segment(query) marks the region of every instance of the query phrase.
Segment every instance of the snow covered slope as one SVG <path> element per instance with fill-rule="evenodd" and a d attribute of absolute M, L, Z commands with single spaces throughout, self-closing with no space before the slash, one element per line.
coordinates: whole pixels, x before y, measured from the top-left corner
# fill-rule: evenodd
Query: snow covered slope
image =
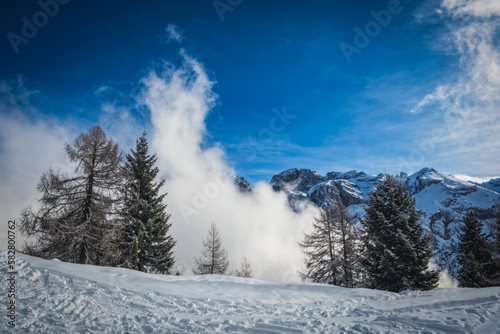
<path fill-rule="evenodd" d="M 442 174 L 433 169 L 425 168 L 407 178 L 406 182 L 407 186 L 414 194 L 418 209 L 422 210 L 424 225 L 431 230 L 436 238 L 436 262 L 448 270 L 455 277 L 458 269 L 456 254 L 461 225 L 461 220 L 465 213 L 471 210 L 485 223 L 485 232 L 488 232 L 487 226 L 494 216 L 493 206 L 499 199 L 499 193 L 483 187 L 475 183 L 461 180 L 450 175 Z"/>
<path fill-rule="evenodd" d="M 49 261 L 18 254 L 18 270 L 16 290 L 17 298 L 16 302 L 17 332 L 64 333 L 212 333 L 216 332 L 247 333 L 497 333 L 500 326 L 500 288 L 472 289 L 442 288 L 427 292 L 407 292 L 399 294 L 363 289 L 349 289 L 310 283 L 278 283 L 224 276 L 189 276 L 181 277 L 146 274 L 132 270 L 71 264 L 53 260 Z M 2 308 L 7 305 L 6 271 L 2 270 L 1 296 Z M 0 324 L 0 332 L 5 333 L 13 331 L 4 316 Z M 0 256 L 0 267 L 7 268 L 6 253 L 2 252 Z"/>
<path fill-rule="evenodd" d="M 495 178 L 481 184 L 479 184 L 483 187 L 499 193 L 500 193 L 500 178 Z"/>
<path fill-rule="evenodd" d="M 436 236 L 436 262 L 455 276 L 458 270 L 455 250 L 460 232 L 461 220 L 467 211 L 473 210 L 480 219 L 487 223 L 491 221 L 494 216 L 493 205 L 500 200 L 500 180 L 496 179 L 480 184 L 461 180 L 450 175 L 441 173 L 431 168 L 425 168 L 409 176 L 402 172 L 397 178 L 406 185 L 407 189 L 413 193 L 416 200 L 417 209 L 422 210 L 422 219 L 424 227 Z M 345 173 L 335 172 L 330 172 L 323 176 L 313 171 L 306 169 L 290 169 L 272 177 L 270 183 L 276 191 L 284 191 L 288 196 L 290 204 L 294 210 L 299 210 L 299 203 L 303 201 L 310 201 L 319 206 L 341 200 L 351 213 L 360 216 L 364 213 L 363 205 L 367 201 L 369 193 L 385 175 L 369 176 L 363 172 L 351 171 Z"/>

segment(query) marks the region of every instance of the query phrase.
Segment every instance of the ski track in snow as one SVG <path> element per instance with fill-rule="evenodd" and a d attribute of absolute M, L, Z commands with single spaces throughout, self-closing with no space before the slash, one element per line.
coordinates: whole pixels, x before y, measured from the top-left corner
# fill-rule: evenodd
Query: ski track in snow
<path fill-rule="evenodd" d="M 145 274 L 121 269 L 107 268 L 101 276 L 95 275 L 102 267 L 78 266 L 57 261 L 48 261 L 17 254 L 17 296 L 16 300 L 17 332 L 30 333 L 208 333 L 218 332 L 239 333 L 492 333 L 500 333 L 500 288 L 476 289 L 439 289 L 427 292 L 406 292 L 397 294 L 364 289 L 345 289 L 314 284 L 279 283 L 228 277 L 174 277 Z M 7 283 L 4 278 L 0 290 L 3 310 L 7 305 Z M 3 276 L 6 277 L 6 252 L 1 252 L 0 261 Z M 0 325 L 0 332 L 5 333 L 11 330 L 4 315 Z M 109 273 L 116 276 L 115 284 L 110 284 Z M 157 277 L 167 288 L 162 292 Z M 89 275 L 97 279 L 88 279 Z"/>

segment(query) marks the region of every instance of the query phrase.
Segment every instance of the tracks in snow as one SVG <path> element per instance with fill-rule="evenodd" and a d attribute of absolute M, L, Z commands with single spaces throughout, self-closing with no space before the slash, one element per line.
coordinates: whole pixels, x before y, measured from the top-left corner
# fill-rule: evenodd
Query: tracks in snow
<path fill-rule="evenodd" d="M 311 302 L 280 301 L 264 302 L 254 299 L 239 302 L 206 298 L 189 298 L 173 294 L 131 291 L 101 282 L 87 280 L 76 276 L 33 266 L 23 258 L 19 257 L 17 308 L 18 326 L 21 332 L 74 333 L 205 333 L 219 332 L 242 333 L 380 333 L 491 333 L 491 329 L 497 330 L 499 326 L 500 290 L 495 293 L 471 299 L 463 298 L 436 298 L 434 293 L 411 293 L 399 295 L 388 294 L 380 297 L 362 297 L 339 299 L 329 295 Z M 0 268 L 6 268 L 5 253 L 0 253 Z M 8 330 L 6 321 L 0 321 L 0 333 Z M 7 285 L 1 284 L 0 293 L 5 297 Z"/>

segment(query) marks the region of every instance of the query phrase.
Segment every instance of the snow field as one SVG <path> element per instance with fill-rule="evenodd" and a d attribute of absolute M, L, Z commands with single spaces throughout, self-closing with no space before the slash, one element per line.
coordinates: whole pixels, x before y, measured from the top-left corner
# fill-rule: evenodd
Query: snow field
<path fill-rule="evenodd" d="M 224 276 L 187 276 L 181 277 L 145 274 L 131 270 L 71 264 L 53 260 L 49 261 L 18 254 L 17 305 L 17 332 L 28 333 L 40 332 L 45 333 L 209 333 L 218 332 L 243 333 L 500 333 L 500 288 L 474 289 L 438 289 L 426 292 L 406 292 L 398 294 L 366 289 L 349 289 L 309 283 L 280 283 Z M 0 289 L 2 305 L 6 305 L 7 285 L 4 279 Z M 5 317 L 0 323 L 0 332 L 4 333 L 12 330 Z M 1 268 L 6 268 L 6 252 L 1 252 L 0 257 Z M 1 271 L 6 277 L 6 269 Z"/>

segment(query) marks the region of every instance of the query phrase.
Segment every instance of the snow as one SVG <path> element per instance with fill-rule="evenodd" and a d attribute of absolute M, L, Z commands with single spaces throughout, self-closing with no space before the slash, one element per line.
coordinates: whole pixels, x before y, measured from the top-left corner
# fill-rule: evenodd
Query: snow
<path fill-rule="evenodd" d="M 296 168 L 292 168 L 287 170 L 286 170 L 280 173 L 279 176 L 281 176 L 283 178 L 287 178 L 296 173 L 298 173 L 298 170 Z"/>
<path fill-rule="evenodd" d="M 470 289 L 444 288 L 426 292 L 404 292 L 400 294 L 364 289 L 349 289 L 310 283 L 281 283 L 226 276 L 186 276 L 182 277 L 147 274 L 131 270 L 71 264 L 53 260 L 49 261 L 18 254 L 18 269 L 16 311 L 18 332 L 71 333 L 209 333 L 217 332 L 250 333 L 497 333 L 500 325 L 500 288 Z M 5 319 L 0 322 L 0 333 L 12 330 Z M 1 284 L 2 303 L 6 306 L 7 284 Z M 0 259 L 1 267 L 6 269 L 6 252 L 1 252 Z"/>
<path fill-rule="evenodd" d="M 335 180 L 335 184 L 340 184 L 342 189 L 351 196 L 351 197 L 356 198 L 362 201 L 364 200 L 364 196 L 357 185 L 356 184 L 343 179 Z"/>
<path fill-rule="evenodd" d="M 495 192 L 500 193 L 500 178 L 495 178 L 481 184 L 480 185 L 485 188 L 491 190 Z"/>

